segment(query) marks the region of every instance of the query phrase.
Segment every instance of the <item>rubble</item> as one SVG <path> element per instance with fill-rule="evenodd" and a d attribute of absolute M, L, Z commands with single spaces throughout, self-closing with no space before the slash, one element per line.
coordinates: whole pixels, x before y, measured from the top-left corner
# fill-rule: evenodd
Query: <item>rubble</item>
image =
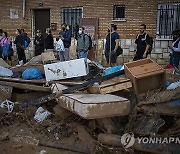
<path fill-rule="evenodd" d="M 6 100 L 14 104 L 12 112 L 7 112 L 8 109 L 0 108 L 0 131 L 3 132 L 0 136 L 0 146 L 6 142 L 14 142 L 12 148 L 20 150 L 26 147 L 26 144 L 36 147 L 42 147 L 41 149 L 37 149 L 38 153 L 50 153 L 48 146 L 58 151 L 61 149 L 80 153 L 127 153 L 130 151 L 136 153 L 145 153 L 149 152 L 154 153 L 180 153 L 179 145 L 175 143 L 169 144 L 146 144 L 138 143 L 138 138 L 162 137 L 179 137 L 180 133 L 180 110 L 179 106 L 180 100 L 180 86 L 172 90 L 166 90 L 165 85 L 165 80 L 171 84 L 179 80 L 179 75 L 173 74 L 173 70 L 163 70 L 160 66 L 149 59 L 128 63 L 124 65 L 125 70 L 121 69 L 107 75 L 103 76 L 105 69 L 94 62 L 81 60 L 83 64 L 81 66 L 77 60 L 72 61 L 78 64 L 80 69 L 84 67 L 84 74 L 79 75 L 77 71 L 72 76 L 74 69 L 72 70 L 71 62 L 66 62 L 66 69 L 72 74 L 66 77 L 61 75 L 56 77 L 47 71 L 47 67 L 57 68 L 62 67 L 62 63 L 53 58 L 47 59 L 42 61 L 42 56 L 37 56 L 23 66 L 17 67 L 8 67 L 13 73 L 13 77 L 0 77 L 0 103 Z M 23 71 L 28 68 L 38 68 L 41 72 L 44 79 L 37 79 L 25 80 L 21 78 Z M 128 133 L 134 137 L 135 141 L 128 149 L 126 143 L 121 137 Z M 37 116 L 36 112 L 40 106 L 44 111 L 51 114 L 51 116 L 42 116 L 38 123 L 36 122 Z M 131 140 L 127 140 L 129 143 Z"/>

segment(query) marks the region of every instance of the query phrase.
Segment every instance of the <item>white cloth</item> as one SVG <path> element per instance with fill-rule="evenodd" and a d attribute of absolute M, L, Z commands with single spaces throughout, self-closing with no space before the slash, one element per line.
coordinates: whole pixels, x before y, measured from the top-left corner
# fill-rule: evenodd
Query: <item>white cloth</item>
<path fill-rule="evenodd" d="M 56 40 L 56 47 L 55 45 L 56 51 L 60 52 L 61 51 L 65 51 L 64 44 L 62 40 L 60 38 L 57 42 Z"/>

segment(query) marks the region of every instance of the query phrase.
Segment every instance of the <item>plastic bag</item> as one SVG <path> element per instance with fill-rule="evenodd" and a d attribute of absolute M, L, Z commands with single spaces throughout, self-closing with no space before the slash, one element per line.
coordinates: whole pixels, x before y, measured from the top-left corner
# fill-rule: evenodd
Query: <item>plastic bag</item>
<path fill-rule="evenodd" d="M 5 43 L 2 50 L 3 50 L 2 53 L 3 57 L 8 57 L 10 49 L 10 45 L 6 43 Z"/>
<path fill-rule="evenodd" d="M 29 68 L 25 70 L 22 74 L 22 78 L 26 80 L 37 79 L 41 79 L 42 78 L 42 74 L 40 70 L 36 68 Z"/>
<path fill-rule="evenodd" d="M 105 70 L 103 74 L 105 76 L 110 75 L 108 74 L 112 74 L 121 70 L 122 66 L 121 65 L 117 65 L 119 66 L 110 67 Z"/>
<path fill-rule="evenodd" d="M 9 69 L 4 67 L 0 66 L 0 76 L 7 77 L 11 77 L 13 74 L 12 70 Z"/>
<path fill-rule="evenodd" d="M 41 122 L 45 120 L 51 113 L 50 112 L 46 110 L 41 107 L 39 107 L 36 112 L 34 118 L 37 122 Z"/>

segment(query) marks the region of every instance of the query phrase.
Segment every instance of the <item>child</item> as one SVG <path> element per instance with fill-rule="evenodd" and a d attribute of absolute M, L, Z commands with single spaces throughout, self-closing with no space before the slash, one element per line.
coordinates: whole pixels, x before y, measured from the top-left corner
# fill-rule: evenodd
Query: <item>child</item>
<path fill-rule="evenodd" d="M 56 45 L 55 46 L 56 50 L 58 53 L 59 58 L 61 62 L 64 61 L 65 61 L 64 55 L 64 51 L 65 51 L 63 40 L 62 42 L 60 35 L 57 39 L 56 37 Z"/>

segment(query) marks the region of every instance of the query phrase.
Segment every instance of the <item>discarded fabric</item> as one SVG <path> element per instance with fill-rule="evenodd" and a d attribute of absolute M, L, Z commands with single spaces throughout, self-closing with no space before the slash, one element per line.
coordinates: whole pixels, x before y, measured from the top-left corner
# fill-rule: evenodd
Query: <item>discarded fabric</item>
<path fill-rule="evenodd" d="M 1 108 L 3 108 L 7 109 L 7 113 L 11 113 L 12 112 L 14 107 L 14 103 L 8 100 L 3 101 L 0 105 Z"/>
<path fill-rule="evenodd" d="M 172 90 L 178 88 L 176 87 L 180 87 L 180 79 L 179 81 L 172 83 L 167 87 L 168 90 Z"/>
<path fill-rule="evenodd" d="M 110 75 L 108 74 L 112 74 L 121 70 L 122 66 L 121 65 L 117 65 L 119 66 L 110 67 L 105 70 L 103 74 L 105 76 Z"/>
<path fill-rule="evenodd" d="M 36 79 L 40 79 L 43 78 L 42 75 L 41 71 L 39 69 L 35 68 L 29 68 L 25 70 L 22 74 L 22 78 L 26 80 Z"/>
<path fill-rule="evenodd" d="M 13 74 L 12 70 L 9 69 L 4 67 L 0 66 L 0 76 L 7 77 L 11 77 Z"/>
<path fill-rule="evenodd" d="M 45 120 L 51 113 L 50 112 L 46 110 L 41 107 L 39 107 L 36 112 L 34 118 L 37 122 L 41 122 Z"/>

